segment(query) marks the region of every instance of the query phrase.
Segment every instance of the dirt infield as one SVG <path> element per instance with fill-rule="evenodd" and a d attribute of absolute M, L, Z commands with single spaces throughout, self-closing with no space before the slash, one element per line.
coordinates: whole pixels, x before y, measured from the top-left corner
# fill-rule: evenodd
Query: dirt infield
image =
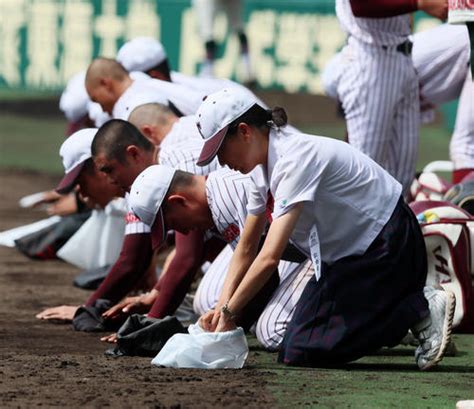
<path fill-rule="evenodd" d="M 275 407 L 275 402 L 266 388 L 267 383 L 274 375 L 252 367 L 257 352 L 251 353 L 246 369 L 218 371 L 160 369 L 151 367 L 149 358 L 107 358 L 103 353 L 106 347 L 95 335 L 74 332 L 70 325 L 56 325 L 36 320 L 34 315 L 45 307 L 63 304 L 76 304 L 82 302 L 87 296 L 85 292 L 72 287 L 72 280 L 78 270 L 60 261 L 31 261 L 13 249 L 0 247 L 0 407 L 142 407 L 165 408 L 200 408 L 215 407 L 238 408 L 256 408 Z M 56 182 L 55 178 L 38 174 L 1 170 L 0 175 L 0 231 L 40 219 L 45 216 L 37 211 L 25 211 L 17 207 L 18 199 L 23 195 L 51 187 Z"/>

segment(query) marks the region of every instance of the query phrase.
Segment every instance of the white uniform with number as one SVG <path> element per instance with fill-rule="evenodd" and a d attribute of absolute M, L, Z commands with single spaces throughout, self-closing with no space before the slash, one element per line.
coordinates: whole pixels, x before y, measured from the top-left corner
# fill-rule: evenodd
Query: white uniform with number
<path fill-rule="evenodd" d="M 415 173 L 419 130 L 419 108 L 418 81 L 410 55 L 406 55 L 396 49 L 397 45 L 406 42 L 410 34 L 410 15 L 404 15 L 387 18 L 354 18 L 349 0 L 336 0 L 336 12 L 342 28 L 348 35 L 348 43 L 343 51 L 346 63 L 343 68 L 337 92 L 345 113 L 349 140 L 352 145 L 372 158 L 403 184 L 404 193 L 408 192 Z"/>
<path fill-rule="evenodd" d="M 253 189 L 251 177 L 226 169 L 222 169 L 210 174 L 206 183 L 208 202 L 215 225 L 220 234 L 229 244 L 213 263 L 219 266 L 224 265 L 228 267 L 233 251 L 236 247 L 247 216 L 248 193 Z M 314 273 L 310 263 L 294 263 L 286 261 L 280 261 L 279 266 L 280 284 L 259 318 L 256 327 L 256 334 L 260 343 L 268 349 L 277 349 L 283 338 L 287 325 L 291 319 L 298 300 L 307 282 Z M 227 267 L 223 274 L 221 269 L 214 270 L 212 266 L 203 278 L 195 296 L 194 308 L 197 313 L 202 314 L 215 307 L 218 301 L 225 279 Z"/>

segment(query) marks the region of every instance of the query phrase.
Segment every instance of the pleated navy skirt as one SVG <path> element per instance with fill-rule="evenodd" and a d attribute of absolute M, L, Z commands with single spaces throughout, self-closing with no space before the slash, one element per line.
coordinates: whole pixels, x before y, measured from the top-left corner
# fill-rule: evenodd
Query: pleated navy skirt
<path fill-rule="evenodd" d="M 409 207 L 400 199 L 390 219 L 371 245 L 363 255 L 345 257 L 330 265 L 322 263 L 322 276 L 318 282 L 313 276 L 304 289 L 286 333 L 279 354 L 279 361 L 289 365 L 308 366 L 332 366 L 352 361 L 371 353 L 384 346 L 396 346 L 413 325 L 429 315 L 428 304 L 423 294 L 427 271 L 425 244 L 418 222 Z"/>

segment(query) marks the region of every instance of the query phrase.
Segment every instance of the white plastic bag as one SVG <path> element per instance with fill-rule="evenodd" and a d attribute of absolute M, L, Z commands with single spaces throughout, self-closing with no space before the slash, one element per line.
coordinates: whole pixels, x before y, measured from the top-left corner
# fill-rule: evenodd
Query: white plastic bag
<path fill-rule="evenodd" d="M 66 243 L 57 253 L 58 257 L 78 267 L 86 270 L 99 268 L 108 265 L 112 265 L 118 257 L 122 246 L 124 236 L 125 224 L 124 216 L 125 212 L 120 202 L 124 199 L 118 199 L 108 204 L 105 210 L 94 210 L 89 218 L 81 227 Z"/>
<path fill-rule="evenodd" d="M 15 247 L 15 240 L 19 239 L 37 231 L 39 231 L 52 225 L 60 221 L 61 218 L 58 216 L 51 216 L 51 217 L 26 225 L 11 229 L 0 233 L 0 245 L 10 247 Z"/>
<path fill-rule="evenodd" d="M 225 332 L 206 332 L 197 323 L 190 326 L 188 329 L 189 334 L 177 334 L 170 338 L 163 348 L 151 362 L 153 365 L 176 368 L 195 368 L 214 369 L 231 368 L 238 369 L 242 368 L 247 357 L 248 353 L 248 344 L 243 329 L 240 327 L 234 330 Z"/>

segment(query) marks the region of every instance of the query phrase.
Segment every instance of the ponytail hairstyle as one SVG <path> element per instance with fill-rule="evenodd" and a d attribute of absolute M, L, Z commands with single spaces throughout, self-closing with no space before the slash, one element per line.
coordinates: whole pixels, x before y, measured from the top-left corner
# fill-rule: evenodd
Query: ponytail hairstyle
<path fill-rule="evenodd" d="M 288 118 L 285 110 L 279 106 L 272 109 L 265 109 L 258 104 L 255 104 L 243 114 L 229 124 L 226 136 L 234 135 L 237 130 L 238 125 L 243 122 L 249 125 L 261 128 L 265 127 L 269 128 L 273 126 L 281 127 L 286 125 L 288 121 Z"/>

